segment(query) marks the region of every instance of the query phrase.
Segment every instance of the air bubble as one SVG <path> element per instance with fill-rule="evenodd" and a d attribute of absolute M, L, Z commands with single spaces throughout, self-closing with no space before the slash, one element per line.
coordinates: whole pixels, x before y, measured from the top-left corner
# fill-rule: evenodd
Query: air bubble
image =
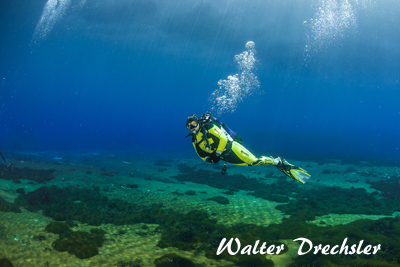
<path fill-rule="evenodd" d="M 249 49 L 254 49 L 255 47 L 255 43 L 252 41 L 248 41 L 250 42 L 247 42 L 245 46 L 247 48 L 245 49 L 251 50 Z"/>
<path fill-rule="evenodd" d="M 211 110 L 216 111 L 219 116 L 226 112 L 230 112 L 233 113 L 236 109 L 239 103 L 245 98 L 260 88 L 260 82 L 255 74 L 256 66 L 258 62 L 255 56 L 255 42 L 250 41 L 245 44 L 248 50 L 234 56 L 234 60 L 238 65 L 239 73 L 234 75 L 229 75 L 226 80 L 219 80 L 218 83 L 219 88 L 212 93 L 209 99 L 212 105 Z"/>

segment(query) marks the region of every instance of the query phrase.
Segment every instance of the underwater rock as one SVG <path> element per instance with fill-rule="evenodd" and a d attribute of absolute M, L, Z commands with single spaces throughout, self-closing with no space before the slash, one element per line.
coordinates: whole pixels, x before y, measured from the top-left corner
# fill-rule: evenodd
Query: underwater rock
<path fill-rule="evenodd" d="M 377 177 L 377 173 L 375 171 L 371 170 L 371 171 L 366 170 L 364 171 L 360 171 L 358 172 L 361 176 L 366 177 Z"/>
<path fill-rule="evenodd" d="M 352 167 L 348 167 L 344 172 L 345 173 L 356 172 L 356 169 Z"/>
<path fill-rule="evenodd" d="M 183 193 L 179 193 L 177 189 L 176 191 L 172 192 L 172 194 L 180 196 L 184 196 L 184 194 Z"/>
<path fill-rule="evenodd" d="M 273 178 L 274 176 L 274 172 L 271 171 L 266 174 L 265 175 L 266 178 Z"/>
<path fill-rule="evenodd" d="M 154 263 L 156 266 L 157 267 L 195 267 L 194 263 L 188 259 L 181 257 L 178 255 L 174 253 L 170 253 L 170 254 L 163 255 L 162 257 L 158 258 L 154 261 Z"/>
<path fill-rule="evenodd" d="M 38 183 L 45 183 L 55 178 L 54 173 L 57 170 L 53 169 L 45 170 L 31 169 L 26 167 L 22 168 L 15 167 L 11 168 L 3 166 L 0 166 L 0 179 L 3 179 L 12 181 L 18 183 L 20 183 L 20 179 L 32 180 Z"/>
<path fill-rule="evenodd" d="M 166 183 L 175 184 L 176 182 L 177 181 L 173 181 L 166 178 L 162 179 L 158 179 L 156 180 L 164 183 Z"/>
<path fill-rule="evenodd" d="M 242 266 L 246 267 L 248 266 L 267 267 L 273 267 L 274 265 L 273 261 L 268 259 L 267 260 L 265 256 L 257 255 L 252 255 L 245 257 L 241 257 L 237 260 L 234 262 L 236 266 Z"/>
<path fill-rule="evenodd" d="M 168 167 L 173 165 L 169 164 L 173 162 L 172 160 L 156 160 L 154 164 L 156 166 L 163 166 Z"/>
<path fill-rule="evenodd" d="M 71 254 L 76 256 L 78 258 L 83 259 L 88 258 L 94 256 L 98 254 L 98 248 L 102 246 L 104 241 L 104 236 L 106 232 L 100 229 L 91 229 L 90 233 L 86 232 L 81 232 L 79 231 L 70 233 L 66 236 L 61 236 L 60 234 L 60 239 L 55 240 L 52 244 L 52 247 L 56 250 L 62 252 L 66 251 Z"/>
<path fill-rule="evenodd" d="M 375 182 L 367 180 L 366 182 L 371 185 L 369 187 L 378 190 L 382 192 L 379 196 L 399 201 L 400 199 L 400 177 L 394 176 L 389 179 L 382 180 Z"/>
<path fill-rule="evenodd" d="M 184 193 L 187 195 L 196 195 L 196 192 L 193 190 L 189 190 Z"/>
<path fill-rule="evenodd" d="M 352 183 L 357 183 L 361 180 L 357 179 L 345 179 L 345 181 Z"/>
<path fill-rule="evenodd" d="M 143 259 L 139 258 L 132 261 L 120 261 L 117 263 L 117 267 L 144 267 Z"/>
<path fill-rule="evenodd" d="M 127 188 L 135 189 L 140 187 L 136 184 L 128 184 L 124 186 Z"/>
<path fill-rule="evenodd" d="M 343 165 L 354 165 L 361 166 L 362 164 L 362 162 L 356 159 L 352 159 L 348 158 L 346 159 L 344 159 L 340 160 L 340 164 Z"/>
<path fill-rule="evenodd" d="M 229 200 L 227 198 L 220 196 L 216 196 L 211 198 L 205 199 L 208 200 L 214 201 L 216 202 L 223 205 L 227 205 L 230 204 Z"/>
<path fill-rule="evenodd" d="M 24 188 L 19 188 L 15 191 L 20 194 L 25 194 L 25 192 Z"/>
<path fill-rule="evenodd" d="M 340 174 L 340 171 L 336 170 L 332 170 L 334 171 L 327 169 L 326 169 L 322 171 L 322 174 Z"/>
<path fill-rule="evenodd" d="M 14 266 L 9 259 L 5 258 L 1 258 L 0 261 L 0 267 L 14 267 Z"/>
<path fill-rule="evenodd" d="M 17 207 L 19 206 L 12 203 L 7 202 L 4 198 L 0 197 L 0 211 L 7 212 L 22 213 L 22 211 Z"/>
<path fill-rule="evenodd" d="M 369 215 L 373 214 L 380 215 L 391 215 L 396 211 L 400 209 L 400 200 L 378 198 L 377 193 L 369 193 L 363 188 L 356 188 L 352 187 L 348 189 L 337 187 L 327 187 L 321 186 L 317 189 L 313 189 L 305 191 L 296 195 L 296 199 L 292 200 L 287 204 L 277 206 L 276 209 L 280 210 L 289 215 L 295 214 L 303 210 L 308 210 L 315 216 L 329 215 L 329 213 L 342 214 L 365 214 Z M 393 194 L 400 195 L 393 190 Z M 376 189 L 380 190 L 378 187 Z"/>
<path fill-rule="evenodd" d="M 181 173 L 172 177 L 179 181 L 188 181 L 200 184 L 205 184 L 215 188 L 223 189 L 234 192 L 239 190 L 252 191 L 253 193 L 248 194 L 268 200 L 280 202 L 287 202 L 289 196 L 292 197 L 296 194 L 304 191 L 298 184 L 291 181 L 286 180 L 286 178 L 281 179 L 277 184 L 267 185 L 259 181 L 255 178 L 247 178 L 243 175 L 229 175 L 228 178 L 223 175 L 219 172 L 211 172 L 207 170 L 200 169 L 198 170 L 185 164 L 176 165 Z M 287 196 L 286 198 L 278 197 L 276 196 Z"/>
<path fill-rule="evenodd" d="M 316 243 L 333 246 L 342 244 L 343 240 L 347 237 L 349 238 L 347 242 L 348 247 L 358 244 L 362 240 L 368 240 L 369 244 L 376 245 L 380 244 L 383 250 L 376 254 L 375 256 L 362 254 L 355 257 L 348 256 L 344 257 L 338 257 L 338 255 L 315 255 L 312 253 L 296 258 L 294 263 L 288 266 L 329 266 L 345 266 L 353 266 L 390 267 L 399 266 L 400 261 L 397 256 L 400 251 L 399 240 L 400 222 L 393 218 L 384 218 L 376 221 L 367 219 L 363 220 L 358 220 L 348 224 L 342 225 L 323 227 L 318 227 L 314 225 L 307 225 L 302 222 L 283 222 L 282 227 L 289 229 L 297 225 L 298 229 L 296 229 L 289 235 L 300 236 L 301 232 L 308 231 L 307 235 L 309 239 Z M 287 233 L 278 235 L 281 238 L 287 237 Z M 381 229 L 377 232 L 375 232 L 376 229 Z"/>
<path fill-rule="evenodd" d="M 225 251 L 219 255 L 215 253 L 223 237 L 236 236 L 244 244 L 251 244 L 258 240 L 277 245 L 283 244 L 276 240 L 287 239 L 294 239 L 300 236 L 306 236 L 315 243 L 333 246 L 341 243 L 348 236 L 348 245 L 358 244 L 362 240 L 368 240 L 372 245 L 382 244 L 382 248 L 389 248 L 377 254 L 373 260 L 369 255 L 359 255 L 355 258 L 351 257 L 338 257 L 334 255 L 315 255 L 311 253 L 298 258 L 289 266 L 325 266 L 328 261 L 333 266 L 396 266 L 400 261 L 396 258 L 400 250 L 400 220 L 396 218 L 389 218 L 377 220 L 359 220 L 346 225 L 329 226 L 324 227 L 306 223 L 305 220 L 299 220 L 298 216 L 292 216 L 280 224 L 271 224 L 267 227 L 241 223 L 230 227 L 226 227 L 209 218 L 208 212 L 202 211 L 193 211 L 184 215 L 178 220 L 171 224 L 161 226 L 162 237 L 158 245 L 162 248 L 172 246 L 182 250 L 204 251 L 207 258 L 219 260 L 223 259 L 233 262 L 239 266 L 273 266 L 270 261 L 264 261 L 265 258 L 251 257 L 247 255 L 230 255 Z M 299 216 L 308 216 L 304 210 Z M 289 250 L 285 245 L 283 254 Z"/>
<path fill-rule="evenodd" d="M 104 202 L 104 197 L 101 192 L 90 188 L 79 188 L 71 186 L 60 188 L 56 186 L 42 187 L 25 195 L 21 195 L 14 201 L 16 205 L 25 207 L 30 211 L 34 211 L 43 210 L 43 215 L 50 217 L 58 221 L 66 221 L 71 220 L 94 226 L 98 226 L 102 224 L 112 223 L 116 225 L 126 225 L 138 223 L 160 224 L 169 221 L 168 214 L 172 216 L 177 213 L 169 210 L 164 210 L 160 204 L 143 205 L 143 206 L 118 199 L 112 199 Z"/>
<path fill-rule="evenodd" d="M 110 172 L 104 172 L 100 174 L 103 176 L 110 177 L 114 176 L 114 174 Z"/>
<path fill-rule="evenodd" d="M 56 234 L 60 234 L 66 236 L 67 236 L 73 232 L 70 228 L 68 224 L 59 222 L 51 222 L 53 223 L 49 223 L 45 228 L 45 231 L 50 232 Z"/>
<path fill-rule="evenodd" d="M 76 227 L 79 225 L 76 223 L 72 220 L 67 220 L 65 223 L 70 227 Z"/>
<path fill-rule="evenodd" d="M 317 244 L 340 244 L 345 237 L 349 237 L 349 244 L 357 243 L 361 240 L 367 240 L 375 245 L 379 244 L 388 249 L 377 254 L 382 265 L 377 264 L 366 255 L 359 255 L 360 259 L 312 255 L 306 255 L 296 258 L 292 266 L 325 266 L 326 260 L 332 262 L 338 266 L 348 265 L 359 266 L 358 261 L 367 266 L 395 266 L 399 263 L 396 257 L 400 252 L 400 222 L 396 220 L 362 220 L 346 225 L 320 227 L 306 223 L 317 215 L 322 214 L 346 212 L 350 211 L 358 213 L 365 212 L 375 212 L 392 214 L 395 207 L 399 208 L 398 201 L 386 198 L 377 198 L 376 193 L 368 194 L 365 189 L 357 188 L 344 189 L 333 187 L 316 187 L 317 189 L 303 190 L 296 194 L 289 204 L 285 204 L 285 213 L 291 216 L 280 224 L 271 224 L 266 227 L 248 224 L 239 224 L 228 227 L 222 224 L 218 224 L 216 219 L 210 217 L 208 211 L 194 210 L 185 214 L 166 209 L 161 205 L 140 206 L 117 199 L 113 199 L 104 202 L 101 193 L 91 188 L 82 188 L 72 187 L 60 188 L 53 186 L 40 189 L 18 197 L 17 203 L 32 204 L 35 209 L 42 209 L 45 216 L 56 218 L 65 218 L 91 224 L 112 223 L 116 225 L 124 225 L 140 223 L 145 224 L 160 224 L 155 231 L 162 234 L 158 246 L 162 248 L 173 247 L 187 251 L 200 252 L 204 251 L 207 258 L 227 260 L 238 264 L 240 257 L 248 257 L 248 255 L 232 255 L 222 254 L 217 256 L 216 252 L 222 238 L 234 236 L 239 238 L 243 244 L 251 244 L 258 240 L 278 245 L 280 239 L 294 239 L 304 235 Z M 82 248 L 83 252 L 76 257 L 85 257 L 96 253 L 93 238 L 84 238 L 90 233 L 82 234 L 71 239 L 67 229 L 67 236 L 53 245 L 64 250 L 76 245 Z M 286 185 L 294 184 L 284 180 L 267 186 L 273 191 L 284 192 Z M 85 241 L 90 244 L 84 246 Z M 293 193 L 287 192 L 288 196 Z M 66 243 L 60 242 L 70 240 Z"/>
<path fill-rule="evenodd" d="M 380 255 L 382 265 L 370 265 L 374 266 L 395 266 L 385 262 L 393 262 L 400 250 L 400 222 L 396 220 L 380 220 L 376 221 L 368 220 L 361 220 L 348 225 L 322 227 L 306 224 L 306 220 L 313 220 L 320 206 L 313 207 L 320 199 L 327 198 L 328 192 L 322 187 L 315 191 L 308 190 L 302 194 L 301 199 L 307 197 L 305 206 L 290 212 L 291 216 L 280 224 L 272 224 L 267 227 L 248 224 L 239 224 L 229 227 L 217 223 L 217 219 L 211 219 L 207 211 L 194 210 L 185 214 L 169 210 L 165 210 L 160 206 L 154 206 L 141 209 L 136 206 L 129 205 L 120 200 L 111 200 L 107 203 L 101 202 L 102 195 L 98 195 L 98 203 L 97 212 L 101 214 L 109 209 L 118 213 L 111 212 L 112 218 L 109 222 L 117 225 L 139 223 L 156 223 L 160 225 L 155 231 L 162 234 L 158 246 L 162 248 L 173 247 L 183 250 L 204 251 L 207 258 L 228 260 L 246 267 L 247 255 L 237 255 L 233 256 L 225 254 L 217 255 L 215 253 L 222 238 L 232 236 L 238 237 L 243 244 L 250 244 L 258 240 L 262 240 L 268 243 L 278 244 L 280 239 L 294 239 L 302 235 L 319 244 L 338 244 L 346 237 L 350 237 L 349 244 L 356 243 L 363 239 L 375 244 L 381 244 L 391 248 Z M 54 243 L 54 249 L 58 249 L 68 251 L 81 258 L 87 257 L 96 254 L 99 246 L 95 247 L 93 238 L 85 238 L 90 233 L 80 234 L 73 233 L 64 239 Z M 356 202 L 353 198 L 362 200 L 363 197 L 370 198 L 372 194 L 367 194 L 365 190 L 353 188 L 351 190 L 337 191 L 331 188 L 325 188 L 330 190 L 331 198 L 337 195 L 350 197 L 349 202 Z M 296 258 L 293 266 L 305 266 L 307 261 L 314 266 L 319 265 L 324 266 L 323 261 L 330 256 L 307 255 Z M 338 265 L 347 263 L 357 266 L 357 262 L 352 258 L 343 258 L 337 257 L 328 259 Z M 79 205 L 83 205 L 87 200 L 82 195 L 82 189 L 71 188 L 66 191 L 83 202 Z M 262 266 L 269 266 L 270 262 L 259 262 L 256 257 L 253 261 Z M 93 190 L 85 191 L 92 197 L 97 196 Z M 70 247 L 79 247 L 82 252 L 81 254 Z M 373 261 L 362 258 L 364 265 Z M 64 192 L 62 196 L 71 199 L 69 195 Z M 108 218 L 105 212 L 103 220 Z M 85 204 L 86 209 L 92 204 Z M 73 234 L 80 236 L 72 238 Z M 360 206 L 365 203 L 361 201 Z M 133 214 L 131 208 L 135 209 Z M 128 209 L 132 213 L 127 213 Z M 328 207 L 325 212 L 329 211 Z"/>
<path fill-rule="evenodd" d="M 33 240 L 38 241 L 43 241 L 47 239 L 46 236 L 39 234 L 41 235 L 35 235 L 33 238 Z"/>
<path fill-rule="evenodd" d="M 290 198 L 286 196 L 282 195 L 272 194 L 268 197 L 268 200 L 277 202 L 282 203 L 289 202 L 290 200 Z M 255 192 L 251 192 L 247 193 L 247 195 L 251 195 L 257 197 L 263 198 L 264 193 L 259 191 Z"/>

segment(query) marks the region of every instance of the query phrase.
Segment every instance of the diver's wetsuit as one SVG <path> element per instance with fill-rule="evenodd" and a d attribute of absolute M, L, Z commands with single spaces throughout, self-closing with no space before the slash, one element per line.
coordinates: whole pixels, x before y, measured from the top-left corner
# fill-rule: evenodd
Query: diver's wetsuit
<path fill-rule="evenodd" d="M 244 147 L 240 144 L 232 139 L 232 138 L 217 122 L 211 121 L 202 126 L 202 131 L 192 136 L 192 143 L 197 153 L 201 159 L 208 162 L 217 163 L 221 159 L 227 162 L 235 165 L 246 166 L 269 165 L 276 165 L 272 157 L 267 157 L 263 156 L 259 158 L 256 157 Z M 221 151 L 222 153 L 220 157 L 216 156 L 216 151 Z M 204 134 L 207 134 L 208 145 L 204 138 Z"/>

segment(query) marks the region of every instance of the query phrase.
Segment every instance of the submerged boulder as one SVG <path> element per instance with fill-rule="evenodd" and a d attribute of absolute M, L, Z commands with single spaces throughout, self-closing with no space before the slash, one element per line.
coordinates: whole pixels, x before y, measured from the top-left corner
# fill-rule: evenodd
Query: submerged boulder
<path fill-rule="evenodd" d="M 209 200 L 214 201 L 216 202 L 223 205 L 227 205 L 230 204 L 229 200 L 227 198 L 220 196 L 216 196 L 214 197 L 206 199 Z"/>

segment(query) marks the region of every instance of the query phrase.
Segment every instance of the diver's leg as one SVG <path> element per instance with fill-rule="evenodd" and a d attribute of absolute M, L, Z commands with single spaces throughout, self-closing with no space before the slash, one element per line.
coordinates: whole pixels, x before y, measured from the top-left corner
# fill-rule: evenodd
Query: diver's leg
<path fill-rule="evenodd" d="M 226 161 L 232 164 L 243 166 L 271 165 L 275 166 L 282 172 L 287 176 L 300 182 L 304 184 L 306 180 L 310 178 L 310 175 L 304 170 L 291 164 L 281 157 L 275 156 L 268 157 L 264 156 L 257 158 L 253 154 L 240 144 L 233 141 L 231 151 L 228 157 L 224 159 Z"/>
<path fill-rule="evenodd" d="M 262 156 L 262 157 L 255 159 L 257 160 L 252 163 L 252 166 L 265 165 L 275 165 L 273 166 L 280 164 L 281 162 L 279 157 L 276 158 L 272 157 Z"/>
<path fill-rule="evenodd" d="M 233 142 L 232 145 L 231 151 L 229 155 L 225 160 L 230 163 L 233 164 L 243 166 L 247 166 L 268 165 L 274 165 L 279 164 L 279 160 L 277 160 L 272 157 L 267 157 L 263 156 L 259 158 L 256 157 L 242 145 L 236 142 Z"/>
<path fill-rule="evenodd" d="M 304 184 L 310 177 L 310 174 L 309 174 L 303 169 L 295 166 L 291 164 L 284 159 L 278 156 L 268 157 L 263 156 L 260 158 L 251 165 L 271 165 L 275 166 L 282 172 L 287 176 L 291 178 Z"/>

